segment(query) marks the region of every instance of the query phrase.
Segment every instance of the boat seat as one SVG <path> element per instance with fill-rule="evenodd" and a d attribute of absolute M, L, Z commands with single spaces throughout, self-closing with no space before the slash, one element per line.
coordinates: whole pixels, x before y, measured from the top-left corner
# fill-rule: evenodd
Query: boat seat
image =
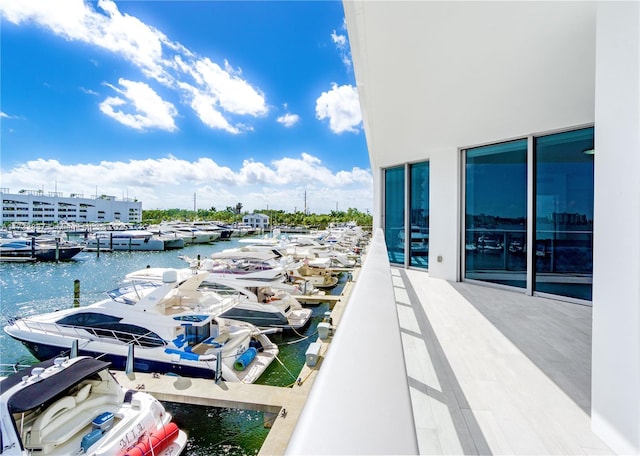
<path fill-rule="evenodd" d="M 65 399 L 65 405 L 70 404 L 69 398 L 73 403 L 72 407 L 61 408 L 57 406 L 53 413 L 47 413 L 53 406 L 49 407 L 42 415 L 37 418 L 28 433 L 26 446 L 38 448 L 42 447 L 44 453 L 50 451 L 54 447 L 68 441 L 78 432 L 90 424 L 93 419 L 102 412 L 109 411 L 113 406 L 118 404 L 118 397 L 114 395 L 99 395 L 91 394 L 78 405 L 73 397 L 67 396 L 58 401 L 54 405 Z"/>
<path fill-rule="evenodd" d="M 59 399 L 52 404 L 36 418 L 32 426 L 31 437 L 33 439 L 35 431 L 37 437 L 39 437 L 39 431 L 47 426 L 56 418 L 64 414 L 68 410 L 73 409 L 76 405 L 75 397 L 70 396 L 66 396 Z"/>
<path fill-rule="evenodd" d="M 230 338 L 230 333 L 227 331 L 223 331 L 225 332 L 221 332 L 214 340 L 214 342 L 219 343 L 217 344 L 224 345 Z"/>
<path fill-rule="evenodd" d="M 84 401 L 88 396 L 90 392 L 92 386 L 89 382 L 88 384 L 84 385 L 74 396 L 76 403 L 77 404 L 78 404 Z"/>

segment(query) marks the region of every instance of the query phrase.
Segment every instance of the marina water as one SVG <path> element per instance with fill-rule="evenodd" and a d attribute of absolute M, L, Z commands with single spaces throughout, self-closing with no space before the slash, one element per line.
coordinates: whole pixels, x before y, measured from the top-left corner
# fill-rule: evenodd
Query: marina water
<path fill-rule="evenodd" d="M 155 267 L 183 268 L 189 266 L 180 256 L 208 258 L 212 253 L 240 246 L 238 237 L 228 241 L 221 241 L 211 244 L 191 245 L 179 250 L 122 252 L 82 252 L 69 261 L 59 262 L 0 263 L 0 300 L 4 326 L 8 317 L 45 313 L 74 306 L 74 280 L 80 280 L 80 305 L 84 306 L 106 298 L 105 292 L 122 286 L 126 274 L 148 266 Z M 216 408 L 172 403 L 165 403 L 166 408 L 172 413 L 177 424 L 189 433 L 189 444 L 184 454 L 205 456 L 222 455 L 244 455 L 257 453 L 268 433 L 262 412 Z M 305 353 L 309 344 L 317 339 L 317 326 L 329 308 L 328 303 L 312 306 L 313 315 L 309 325 L 298 331 L 270 335 L 271 340 L 279 346 L 280 352 L 277 360 L 273 362 L 257 383 L 283 387 L 293 384 L 305 361 Z M 0 363 L 31 365 L 38 361 L 20 344 L 1 331 L 0 336 Z M 339 294 L 344 286 L 345 274 L 341 274 L 339 285 L 333 290 L 333 294 Z"/>

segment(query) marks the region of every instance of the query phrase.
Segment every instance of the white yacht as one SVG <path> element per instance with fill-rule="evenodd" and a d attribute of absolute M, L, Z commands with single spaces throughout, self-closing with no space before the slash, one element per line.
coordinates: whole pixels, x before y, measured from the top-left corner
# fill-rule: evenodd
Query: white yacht
<path fill-rule="evenodd" d="M 218 316 L 248 322 L 258 327 L 273 328 L 284 330 L 302 328 L 310 321 L 312 310 L 304 307 L 290 294 L 298 290 L 294 286 L 281 282 L 270 284 L 255 279 L 255 281 L 230 277 L 221 278 L 215 275 L 208 275 L 200 285 L 199 290 L 212 290 L 228 299 L 233 299 L 233 304 L 225 306 Z M 143 282 L 160 282 L 168 268 L 145 268 L 125 275 L 127 280 Z M 187 268 L 176 271 L 179 281 L 186 280 L 193 276 L 196 271 Z"/>
<path fill-rule="evenodd" d="M 126 370 L 127 359 L 133 358 L 134 371 L 162 373 L 174 373 L 182 376 L 221 379 L 231 382 L 254 383 L 278 355 L 278 347 L 269 340 L 265 333 L 253 325 L 245 322 L 217 317 L 229 304 L 219 299 L 219 295 L 197 290 L 207 274 L 197 274 L 180 284 L 175 269 L 164 272 L 162 283 L 132 284 L 109 293 L 109 298 L 90 305 L 22 318 L 10 318 L 4 329 L 7 334 L 24 344 L 35 357 L 42 360 L 66 351 L 77 341 L 79 353 L 107 360 L 118 370 Z"/>
<path fill-rule="evenodd" d="M 144 230 L 115 230 L 111 231 L 108 230 L 104 231 L 99 231 L 88 237 L 86 241 L 86 248 L 91 249 L 105 249 L 127 251 L 161 251 L 165 250 L 165 245 L 163 240 L 150 231 Z"/>

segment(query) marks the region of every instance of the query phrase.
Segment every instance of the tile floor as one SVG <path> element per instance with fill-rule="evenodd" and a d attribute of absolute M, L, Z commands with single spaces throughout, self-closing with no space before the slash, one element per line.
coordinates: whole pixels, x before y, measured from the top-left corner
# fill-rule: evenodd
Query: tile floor
<path fill-rule="evenodd" d="M 573 455 L 614 454 L 590 429 L 590 401 L 591 307 L 584 306 L 466 283 L 454 283 L 432 278 L 426 272 L 391 268 L 420 454 Z"/>

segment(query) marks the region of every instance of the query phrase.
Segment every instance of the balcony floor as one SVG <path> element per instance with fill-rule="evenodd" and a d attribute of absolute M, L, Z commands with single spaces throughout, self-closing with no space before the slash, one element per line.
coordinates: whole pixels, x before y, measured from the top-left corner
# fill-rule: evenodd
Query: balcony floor
<path fill-rule="evenodd" d="M 429 277 L 428 272 L 391 268 L 419 449 L 421 454 L 585 455 L 614 453 L 590 430 L 591 326 L 591 307 L 548 299 L 467 283 L 453 283 Z"/>

